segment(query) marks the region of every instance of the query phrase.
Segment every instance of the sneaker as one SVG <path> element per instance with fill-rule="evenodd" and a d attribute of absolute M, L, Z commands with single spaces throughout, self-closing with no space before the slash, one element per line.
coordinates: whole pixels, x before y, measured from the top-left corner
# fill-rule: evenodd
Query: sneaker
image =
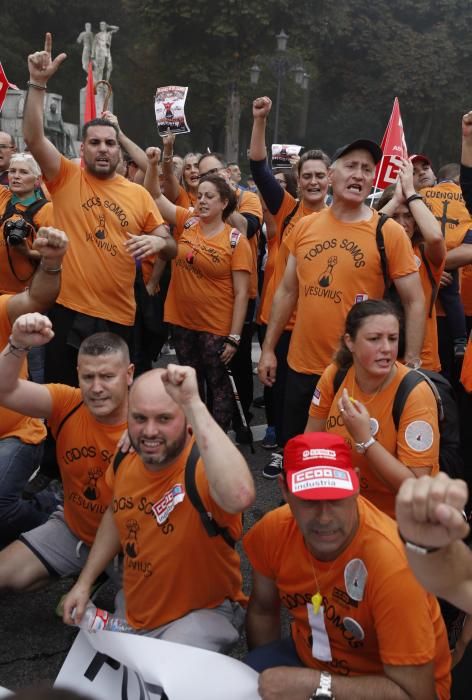
<path fill-rule="evenodd" d="M 265 406 L 265 400 L 263 395 L 260 395 L 253 400 L 253 406 L 257 408 L 264 408 Z"/>
<path fill-rule="evenodd" d="M 454 340 L 454 356 L 455 360 L 462 361 L 464 357 L 466 349 L 467 343 L 467 338 L 459 338 Z"/>
<path fill-rule="evenodd" d="M 272 453 L 270 460 L 268 462 L 263 469 L 262 474 L 263 477 L 269 479 L 275 479 L 282 473 L 283 467 L 283 455 L 278 453 Z"/>
<path fill-rule="evenodd" d="M 265 449 L 274 449 L 278 447 L 275 431 L 275 426 L 268 426 L 264 437 L 261 442 L 261 446 Z"/>

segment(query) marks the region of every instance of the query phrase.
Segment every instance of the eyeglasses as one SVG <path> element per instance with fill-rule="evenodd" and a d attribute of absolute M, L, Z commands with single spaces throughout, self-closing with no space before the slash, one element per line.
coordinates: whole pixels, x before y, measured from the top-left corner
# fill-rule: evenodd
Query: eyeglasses
<path fill-rule="evenodd" d="M 205 173 L 200 175 L 199 177 L 199 181 L 200 180 L 207 176 L 218 173 L 219 172 L 224 168 L 221 167 L 216 167 L 214 168 L 209 170 Z"/>

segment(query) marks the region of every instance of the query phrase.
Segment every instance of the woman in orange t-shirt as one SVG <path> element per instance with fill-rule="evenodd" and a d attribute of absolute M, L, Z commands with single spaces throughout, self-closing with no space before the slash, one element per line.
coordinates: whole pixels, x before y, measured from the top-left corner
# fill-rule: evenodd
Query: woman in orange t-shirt
<path fill-rule="evenodd" d="M 154 177 L 153 183 L 156 202 L 165 220 L 173 226 L 178 243 L 177 255 L 172 264 L 172 274 L 164 311 L 165 321 L 173 324 L 173 339 L 179 362 L 196 368 L 201 395 L 211 394 L 211 410 L 216 421 L 227 431 L 230 425 L 234 403 L 233 393 L 226 367 L 237 351 L 247 308 L 252 260 L 251 250 L 247 239 L 224 222 L 236 208 L 236 196 L 226 181 L 216 173 L 202 178 L 198 187 L 197 204 L 195 214 L 170 202 L 158 189 L 158 177 Z"/>
<path fill-rule="evenodd" d="M 354 305 L 348 314 L 340 348 L 333 363 L 324 371 L 315 390 L 310 408 L 306 432 L 327 431 L 341 435 L 352 448 L 353 465 L 360 471 L 361 493 L 381 510 L 395 518 L 395 496 L 404 479 L 436 474 L 439 470 L 439 436 L 436 400 L 427 382 L 421 382 L 412 389 L 405 402 L 397 429 L 392 414 L 392 408 L 397 390 L 403 377 L 412 370 L 397 362 L 399 327 L 399 319 L 395 307 L 386 300 L 368 300 Z M 339 388 L 335 388 L 335 377 L 339 369 L 343 370 Z"/>
<path fill-rule="evenodd" d="M 425 334 L 421 356 L 421 366 L 426 369 L 439 372 L 441 368 L 439 354 L 435 303 L 446 258 L 446 244 L 438 221 L 425 203 L 423 197 L 415 192 L 413 181 L 413 164 L 408 160 L 403 160 L 396 185 L 389 186 L 383 193 L 378 203 L 379 212 L 389 215 L 404 228 L 412 243 L 426 302 L 426 317 Z"/>
<path fill-rule="evenodd" d="M 175 173 L 173 158 L 173 148 L 175 140 L 175 134 L 169 133 L 163 137 L 163 165 L 164 187 L 167 198 L 178 206 L 187 208 L 196 206 L 199 175 L 198 162 L 200 158 L 200 153 L 187 153 L 183 160 L 183 167 L 180 182 Z"/>

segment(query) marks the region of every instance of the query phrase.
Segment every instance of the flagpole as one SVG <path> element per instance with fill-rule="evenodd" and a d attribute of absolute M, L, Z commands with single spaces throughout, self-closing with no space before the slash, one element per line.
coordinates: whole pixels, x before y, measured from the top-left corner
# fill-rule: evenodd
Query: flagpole
<path fill-rule="evenodd" d="M 382 170 L 382 167 L 384 159 L 384 155 L 383 154 L 379 165 L 377 178 L 374 187 L 374 191 L 371 196 L 371 203 L 370 208 L 373 209 L 375 198 L 376 193 L 379 188 L 378 189 L 378 184 Z"/>

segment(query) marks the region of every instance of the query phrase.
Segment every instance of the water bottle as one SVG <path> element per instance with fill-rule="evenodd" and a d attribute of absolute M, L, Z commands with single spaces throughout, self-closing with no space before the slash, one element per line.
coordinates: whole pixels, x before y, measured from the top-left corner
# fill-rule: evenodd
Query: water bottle
<path fill-rule="evenodd" d="M 97 608 L 90 600 L 86 607 L 81 621 L 77 626 L 82 629 L 92 632 L 103 630 L 122 632 L 134 632 L 135 630 L 128 624 L 126 620 L 115 616 L 111 613 L 103 609 Z M 72 617 L 75 618 L 75 608 L 72 613 Z"/>

